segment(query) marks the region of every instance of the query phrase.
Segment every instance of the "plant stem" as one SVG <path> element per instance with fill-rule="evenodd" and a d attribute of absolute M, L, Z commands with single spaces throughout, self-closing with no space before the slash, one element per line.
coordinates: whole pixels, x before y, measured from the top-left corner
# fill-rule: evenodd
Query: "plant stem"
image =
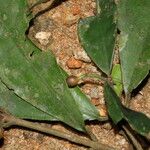
<path fill-rule="evenodd" d="M 36 124 L 32 122 L 28 121 L 13 117 L 14 116 L 8 115 L 3 113 L 2 115 L 1 113 L 0 119 L 1 119 L 0 121 L 5 123 L 2 124 L 4 124 L 3 127 L 6 128 L 5 125 L 5 124 L 9 124 L 9 126 L 10 126 L 14 125 L 23 127 L 38 131 L 49 134 L 54 136 L 59 137 L 61 138 L 77 144 L 81 144 L 81 145 L 95 149 L 102 150 L 114 150 L 114 149 L 104 144 L 98 143 L 100 142 L 95 142 L 91 140 L 82 138 L 79 136 L 75 135 L 71 135 L 67 133 L 53 129 L 51 129 L 47 127 L 41 126 L 40 124 Z"/>
<path fill-rule="evenodd" d="M 142 146 L 141 145 L 133 135 L 126 126 L 123 125 L 122 127 L 126 133 L 129 137 L 136 149 L 137 150 L 143 150 Z"/>
<path fill-rule="evenodd" d="M 126 107 L 129 107 L 130 106 L 131 94 L 132 93 L 127 93 L 125 96 L 125 102 L 124 102 Z"/>
<path fill-rule="evenodd" d="M 81 80 L 82 80 L 86 78 L 96 79 L 97 80 L 108 81 L 108 79 L 100 76 L 100 75 L 94 73 L 91 73 L 87 74 L 82 74 L 78 77 L 80 81 Z"/>
<path fill-rule="evenodd" d="M 134 150 L 133 144 L 131 143 L 129 138 L 125 130 L 122 130 L 118 133 L 120 134 L 127 140 L 129 144 L 129 148 L 130 150 Z"/>

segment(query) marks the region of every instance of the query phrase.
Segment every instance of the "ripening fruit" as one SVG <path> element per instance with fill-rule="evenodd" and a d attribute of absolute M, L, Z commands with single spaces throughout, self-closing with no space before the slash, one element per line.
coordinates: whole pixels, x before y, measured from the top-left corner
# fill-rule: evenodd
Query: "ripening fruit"
<path fill-rule="evenodd" d="M 77 76 L 74 76 L 73 75 L 69 76 L 66 80 L 66 81 L 69 87 L 73 87 L 78 85 L 79 80 Z"/>

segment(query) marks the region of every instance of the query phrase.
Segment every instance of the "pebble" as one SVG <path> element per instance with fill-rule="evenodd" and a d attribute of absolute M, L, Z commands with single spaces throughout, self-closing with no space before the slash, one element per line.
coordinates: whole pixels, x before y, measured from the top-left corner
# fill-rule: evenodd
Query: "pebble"
<path fill-rule="evenodd" d="M 100 104 L 99 99 L 95 98 L 91 98 L 92 105 L 93 103 L 96 107 L 97 106 Z"/>
<path fill-rule="evenodd" d="M 99 113 L 101 117 L 102 115 L 104 117 L 108 115 L 108 113 L 106 109 L 106 107 L 102 107 L 99 109 Z"/>
<path fill-rule="evenodd" d="M 71 59 L 70 57 L 66 63 L 67 67 L 70 69 L 78 69 L 82 67 L 83 63 L 82 61 L 78 60 L 73 57 L 71 57 Z"/>
<path fill-rule="evenodd" d="M 35 38 L 41 43 L 39 44 L 46 46 L 49 42 L 49 38 L 51 37 L 51 33 L 49 32 L 39 31 L 41 32 L 38 32 L 35 34 Z"/>
<path fill-rule="evenodd" d="M 81 11 L 79 6 L 77 5 L 75 6 L 73 6 L 71 10 L 71 11 L 73 15 L 77 15 L 80 14 Z"/>
<path fill-rule="evenodd" d="M 87 63 L 90 63 L 91 61 L 91 60 L 85 51 L 73 51 L 73 54 L 76 60 L 77 59 L 83 61 Z"/>

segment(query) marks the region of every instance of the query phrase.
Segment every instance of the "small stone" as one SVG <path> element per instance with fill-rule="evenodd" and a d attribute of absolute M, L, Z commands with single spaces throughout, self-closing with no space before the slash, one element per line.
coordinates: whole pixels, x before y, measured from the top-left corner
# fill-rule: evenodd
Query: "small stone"
<path fill-rule="evenodd" d="M 90 63 L 91 61 L 91 60 L 85 51 L 75 51 L 73 52 L 75 59 L 81 60 L 85 62 Z"/>
<path fill-rule="evenodd" d="M 80 13 L 81 11 L 79 6 L 73 6 L 71 10 L 72 14 L 75 15 L 81 14 Z"/>
<path fill-rule="evenodd" d="M 50 32 L 46 32 L 43 31 L 36 33 L 35 37 L 40 43 L 40 44 L 45 46 L 49 43 L 49 39 L 51 35 L 51 33 Z"/>
<path fill-rule="evenodd" d="M 119 139 L 118 142 L 118 144 L 123 145 L 125 145 L 126 141 L 125 139 Z"/>
<path fill-rule="evenodd" d="M 93 105 L 98 106 L 100 103 L 98 98 L 92 98 L 91 101 Z"/>
<path fill-rule="evenodd" d="M 104 116 L 102 117 L 108 116 L 108 113 L 105 107 L 101 107 L 99 110 L 99 111 L 100 116 Z"/>
<path fill-rule="evenodd" d="M 72 57 L 69 59 L 68 60 L 66 63 L 67 67 L 70 69 L 78 69 L 82 67 L 83 62 L 79 60 L 76 60 L 76 59 Z"/>

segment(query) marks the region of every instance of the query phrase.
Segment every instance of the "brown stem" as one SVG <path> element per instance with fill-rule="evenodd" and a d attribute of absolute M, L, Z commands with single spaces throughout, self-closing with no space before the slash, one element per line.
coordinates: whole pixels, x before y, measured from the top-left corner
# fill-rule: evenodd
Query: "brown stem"
<path fill-rule="evenodd" d="M 130 150 L 134 150 L 133 144 L 129 141 L 131 140 L 129 139 L 127 134 L 125 130 L 122 130 L 118 133 L 120 134 L 127 140 L 129 144 L 129 148 Z"/>
<path fill-rule="evenodd" d="M 143 150 L 142 146 L 141 145 L 133 135 L 126 126 L 122 126 L 122 127 L 126 133 L 129 137 L 133 144 L 137 150 Z"/>
<path fill-rule="evenodd" d="M 61 138 L 77 144 L 81 144 L 81 145 L 95 149 L 102 150 L 114 150 L 114 149 L 110 147 L 105 145 L 98 142 L 95 142 L 91 140 L 82 138 L 79 136 L 75 135 L 71 135 L 67 133 L 53 129 L 52 129 L 45 127 L 41 126 L 40 124 L 36 124 L 32 122 L 16 118 L 10 115 L 8 115 L 2 114 L 2 117 L 0 117 L 2 121 L 0 122 L 4 122 L 3 125 L 4 129 L 5 127 L 5 123 L 9 122 L 9 124 L 10 126 L 15 125 L 20 126 L 34 130 L 49 134 L 54 136 L 59 137 Z"/>

